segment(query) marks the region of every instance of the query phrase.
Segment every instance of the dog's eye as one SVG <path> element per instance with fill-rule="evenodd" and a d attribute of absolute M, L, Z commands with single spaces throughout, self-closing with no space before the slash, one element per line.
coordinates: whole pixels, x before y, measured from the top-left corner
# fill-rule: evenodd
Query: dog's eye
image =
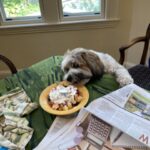
<path fill-rule="evenodd" d="M 67 72 L 69 71 L 69 68 L 65 68 L 64 71 Z"/>
<path fill-rule="evenodd" d="M 74 68 L 79 68 L 79 65 L 75 63 L 73 63 L 72 66 Z"/>

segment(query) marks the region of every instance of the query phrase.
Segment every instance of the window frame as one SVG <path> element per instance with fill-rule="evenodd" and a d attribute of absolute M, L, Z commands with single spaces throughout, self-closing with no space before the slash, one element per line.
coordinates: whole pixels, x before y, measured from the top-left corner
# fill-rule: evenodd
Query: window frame
<path fill-rule="evenodd" d="M 105 18 L 105 1 L 107 0 L 101 0 L 101 13 L 97 14 L 87 13 L 79 13 L 79 15 L 72 15 L 65 17 L 63 13 L 62 2 L 62 0 L 58 0 L 59 15 L 60 22 L 61 20 L 62 22 L 69 21 L 80 21 L 84 20 L 83 21 L 87 20 L 88 22 L 88 20 L 103 19 Z"/>
<path fill-rule="evenodd" d="M 39 0 L 42 18 L 38 20 L 33 20 L 17 21 L 11 21 L 3 22 L 2 17 L 0 12 L 0 35 L 12 34 L 37 33 L 57 32 L 62 31 L 68 31 L 85 30 L 89 29 L 108 28 L 115 27 L 119 22 L 120 21 L 119 16 L 119 5 L 120 1 L 118 0 L 104 0 L 105 2 L 105 9 L 104 14 L 105 12 L 105 17 L 101 19 L 100 18 L 96 19 L 92 19 L 78 20 L 69 20 L 65 21 L 61 20 L 60 16 L 59 7 L 59 1 L 61 0 Z"/>
<path fill-rule="evenodd" d="M 39 23 L 43 22 L 42 19 L 43 21 L 42 17 L 43 19 L 42 7 L 41 9 L 42 5 L 41 0 L 39 0 L 39 6 L 40 8 L 41 16 L 32 16 L 16 17 L 12 17 L 8 18 L 7 19 L 6 14 L 2 1 L 0 0 L 0 24 L 3 25 L 11 25 L 16 24 L 22 26 L 20 25 L 31 23 Z"/>

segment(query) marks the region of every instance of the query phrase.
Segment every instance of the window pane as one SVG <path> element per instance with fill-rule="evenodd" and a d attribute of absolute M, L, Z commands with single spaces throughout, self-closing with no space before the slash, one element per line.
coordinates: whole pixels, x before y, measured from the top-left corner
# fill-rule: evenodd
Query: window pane
<path fill-rule="evenodd" d="M 11 18 L 21 17 L 34 16 L 41 16 L 41 14 L 39 4 L 39 0 L 2 0 L 2 2 L 4 10 L 6 17 L 6 19 Z"/>
<path fill-rule="evenodd" d="M 66 15 L 79 15 L 83 14 L 81 15 L 94 14 L 100 14 L 101 12 L 101 0 L 62 0 L 62 5 L 64 17 Z"/>

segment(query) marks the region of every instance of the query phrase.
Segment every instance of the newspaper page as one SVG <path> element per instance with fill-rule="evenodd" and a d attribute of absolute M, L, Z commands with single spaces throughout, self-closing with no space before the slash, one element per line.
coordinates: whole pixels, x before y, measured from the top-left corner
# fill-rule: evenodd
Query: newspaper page
<path fill-rule="evenodd" d="M 63 128 L 62 127 L 61 121 L 64 122 L 63 118 L 57 117 L 55 121 L 49 131 L 52 131 L 48 133 L 53 135 L 50 136 L 55 136 L 55 138 L 51 138 L 46 140 L 50 142 L 47 142 L 45 146 L 44 143 L 39 145 L 36 149 L 36 150 L 41 149 L 47 150 L 51 149 L 58 150 L 122 150 L 124 149 L 118 148 L 113 149 L 110 142 L 110 135 L 113 130 L 112 126 L 102 120 L 94 115 L 90 114 L 89 112 L 84 109 L 82 109 L 79 113 L 79 114 L 73 122 L 66 122 L 67 130 Z M 64 133 L 62 134 L 57 134 L 59 133 Z M 59 129 L 59 131 L 56 130 Z"/>
<path fill-rule="evenodd" d="M 61 117 L 57 116 L 52 125 L 43 139 L 34 150 L 49 149 L 48 145 L 53 141 L 54 141 L 59 137 L 65 133 L 72 124 L 74 122 L 75 118 L 76 117 L 70 116 L 72 117 Z"/>
<path fill-rule="evenodd" d="M 150 147 L 150 93 L 147 92 L 134 84 L 130 84 L 101 98 L 99 98 L 91 103 L 86 109 L 86 110 L 95 115 L 114 127 L 115 127 L 130 136 L 134 138 L 148 147 Z"/>

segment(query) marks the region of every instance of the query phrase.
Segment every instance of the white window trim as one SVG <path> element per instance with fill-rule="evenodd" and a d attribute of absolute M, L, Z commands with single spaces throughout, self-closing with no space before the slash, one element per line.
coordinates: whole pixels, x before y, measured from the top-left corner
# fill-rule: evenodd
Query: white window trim
<path fill-rule="evenodd" d="M 101 19 L 83 20 L 79 20 L 75 21 L 69 20 L 66 21 L 60 20 L 59 12 L 58 8 L 57 10 L 59 4 L 58 2 L 59 0 L 51 0 L 51 2 L 53 1 L 53 5 L 54 6 L 50 5 L 50 1 L 46 0 L 40 0 L 41 13 L 44 14 L 42 19 L 40 20 L 33 20 L 30 22 L 21 22 L 24 24 L 17 24 L 16 25 L 17 21 L 13 21 L 12 24 L 1 24 L 0 27 L 0 35 L 13 34 L 35 33 L 47 32 L 62 31 L 66 31 L 66 30 L 70 31 L 77 30 L 90 29 L 97 28 L 114 27 L 119 21 L 119 0 L 106 0 L 105 3 L 105 18 Z M 52 11 L 53 13 L 50 12 Z"/>

